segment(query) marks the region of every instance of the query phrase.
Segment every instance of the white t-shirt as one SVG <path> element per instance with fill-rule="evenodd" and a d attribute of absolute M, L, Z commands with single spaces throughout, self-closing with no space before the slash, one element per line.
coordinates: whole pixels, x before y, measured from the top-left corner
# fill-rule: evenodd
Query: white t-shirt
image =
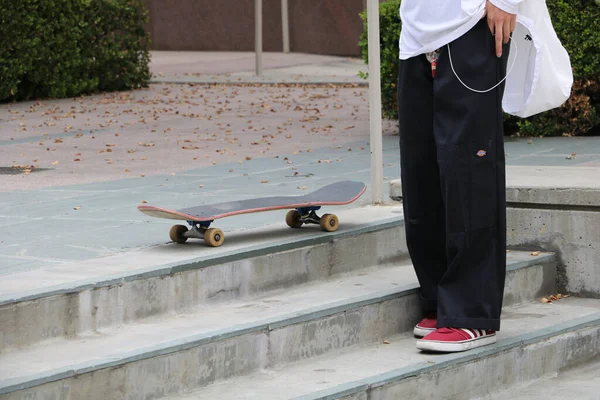
<path fill-rule="evenodd" d="M 460 37 L 473 28 L 485 13 L 486 0 L 403 0 L 400 9 L 400 15 L 402 22 L 402 28 L 400 40 L 400 59 L 405 59 L 430 52 L 438 49 Z M 490 0 L 495 6 L 511 14 L 516 14 L 518 10 L 518 4 L 523 0 Z"/>

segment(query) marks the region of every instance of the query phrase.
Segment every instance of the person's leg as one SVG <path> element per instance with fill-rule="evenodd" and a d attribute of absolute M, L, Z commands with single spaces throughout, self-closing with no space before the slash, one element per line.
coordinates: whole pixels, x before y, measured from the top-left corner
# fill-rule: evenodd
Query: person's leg
<path fill-rule="evenodd" d="M 504 85 L 486 93 L 476 93 L 464 87 L 454 74 L 450 62 L 448 48 L 444 47 L 439 58 L 434 86 L 434 132 L 440 164 L 442 188 L 446 207 L 446 232 L 448 267 L 438 286 L 438 327 L 470 328 L 495 331 L 499 330 L 506 269 L 506 236 L 505 163 L 503 127 L 502 100 Z M 494 86 L 505 76 L 509 47 L 505 45 L 500 59 L 495 56 L 494 38 L 484 19 L 468 33 L 450 44 L 451 59 L 456 73 L 464 83 L 474 89 L 485 90 Z"/>
<path fill-rule="evenodd" d="M 420 284 L 425 314 L 436 311 L 438 302 L 437 287 L 446 270 L 445 210 L 441 191 L 437 151 L 433 133 L 433 83 L 430 64 L 424 55 L 405 60 L 400 60 L 398 79 L 398 99 L 401 163 L 401 175 L 404 215 L 408 249 Z"/>

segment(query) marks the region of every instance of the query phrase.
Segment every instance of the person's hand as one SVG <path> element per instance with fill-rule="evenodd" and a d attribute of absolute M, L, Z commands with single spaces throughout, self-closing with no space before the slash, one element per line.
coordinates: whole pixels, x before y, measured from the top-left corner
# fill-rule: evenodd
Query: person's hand
<path fill-rule="evenodd" d="M 510 38 L 510 34 L 514 31 L 516 23 L 516 15 L 508 13 L 495 6 L 488 0 L 486 4 L 486 13 L 488 25 L 492 34 L 495 36 L 496 52 L 497 57 L 502 57 L 502 45 L 508 43 Z"/>

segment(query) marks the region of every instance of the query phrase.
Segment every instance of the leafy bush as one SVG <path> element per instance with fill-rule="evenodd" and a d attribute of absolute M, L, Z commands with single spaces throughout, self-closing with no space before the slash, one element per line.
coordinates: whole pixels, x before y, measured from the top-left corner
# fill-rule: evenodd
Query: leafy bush
<path fill-rule="evenodd" d="M 397 83 L 399 52 L 399 42 L 401 27 L 401 21 L 399 15 L 400 0 L 391 0 L 380 4 L 380 42 L 381 70 L 382 112 L 383 116 L 387 118 L 397 118 Z M 359 43 L 364 60 L 368 63 L 368 34 L 367 13 L 365 10 L 360 16 L 364 24 L 364 29 L 361 35 Z M 368 74 L 362 73 L 362 77 L 367 78 Z"/>
<path fill-rule="evenodd" d="M 562 107 L 525 119 L 506 116 L 506 133 L 524 136 L 536 136 L 600 134 L 600 7 L 598 2 L 587 0 L 546 0 L 558 36 L 570 55 L 575 79 L 571 96 Z M 383 115 L 389 118 L 397 118 L 397 99 L 396 90 L 398 55 L 398 43 L 401 27 L 399 12 L 401 0 L 390 0 L 380 5 L 382 99 Z M 366 11 L 360 15 L 364 22 L 364 29 L 359 42 L 364 60 L 368 62 L 367 54 L 368 50 Z"/>
<path fill-rule="evenodd" d="M 150 78 L 149 65 L 149 52 L 150 40 L 143 27 L 148 17 L 143 0 L 57 0 L 51 1 L 29 0 L 0 2 L 0 44 L 0 101 L 50 97 L 54 98 L 69 97 L 101 90 L 123 90 L 146 86 Z"/>

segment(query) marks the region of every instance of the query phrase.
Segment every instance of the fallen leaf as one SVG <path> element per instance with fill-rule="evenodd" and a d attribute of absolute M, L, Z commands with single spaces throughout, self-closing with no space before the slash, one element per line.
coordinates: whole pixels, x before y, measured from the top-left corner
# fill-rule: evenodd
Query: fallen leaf
<path fill-rule="evenodd" d="M 538 256 L 542 253 L 539 251 L 535 251 L 531 253 L 531 256 Z"/>
<path fill-rule="evenodd" d="M 76 206 L 75 208 L 74 206 L 74 210 L 80 210 L 81 207 L 80 206 Z"/>
<path fill-rule="evenodd" d="M 390 344 L 390 342 L 386 340 L 383 340 L 383 343 L 386 344 Z"/>
<path fill-rule="evenodd" d="M 147 204 L 147 201 L 143 200 L 140 202 L 143 204 Z"/>
<path fill-rule="evenodd" d="M 132 172 L 128 169 L 125 169 L 125 172 Z"/>
<path fill-rule="evenodd" d="M 548 299 L 544 297 L 544 298 L 541 299 L 541 302 L 544 303 L 548 303 L 552 302 Z"/>
<path fill-rule="evenodd" d="M 203 188 L 205 185 L 200 184 L 199 187 L 199 188 Z"/>
<path fill-rule="evenodd" d="M 57 165 L 60 163 L 57 161 L 55 161 L 51 164 L 53 165 Z"/>
<path fill-rule="evenodd" d="M 270 182 L 267 180 L 262 180 L 261 183 L 264 184 Z"/>

